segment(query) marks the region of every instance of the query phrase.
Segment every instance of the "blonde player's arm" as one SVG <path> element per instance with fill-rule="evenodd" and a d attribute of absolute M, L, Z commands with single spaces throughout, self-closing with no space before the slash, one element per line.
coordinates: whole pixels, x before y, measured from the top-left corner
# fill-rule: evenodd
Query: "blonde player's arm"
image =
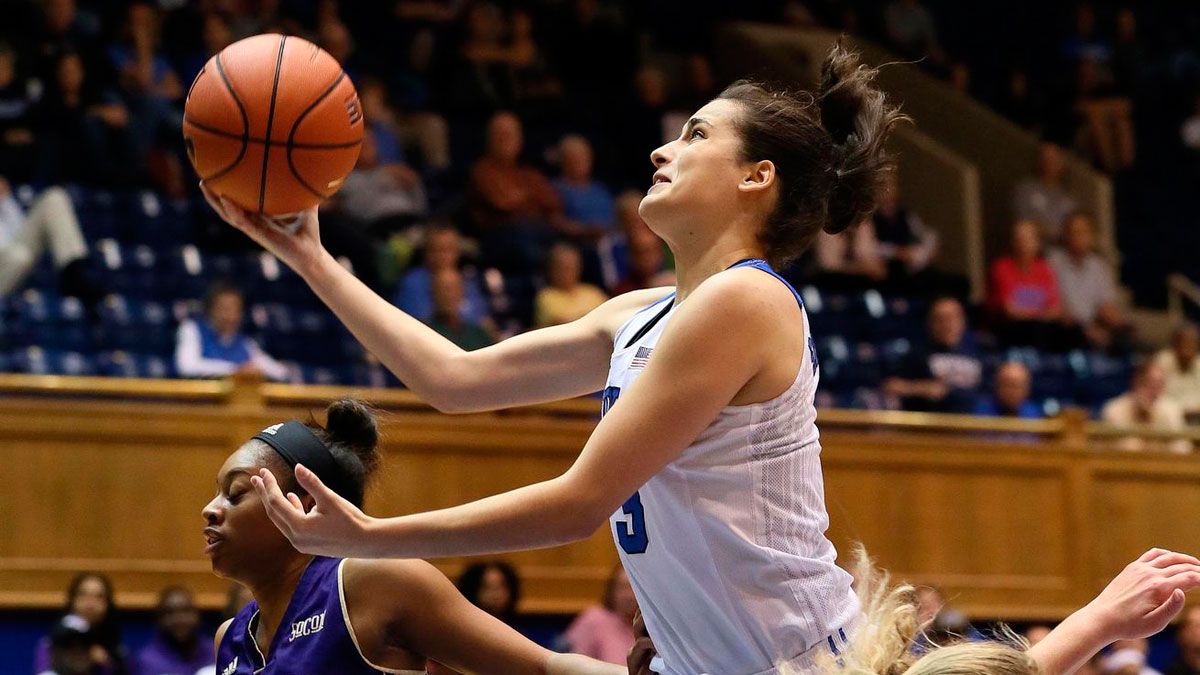
<path fill-rule="evenodd" d="M 771 277 L 756 270 L 730 270 L 706 280 L 676 308 L 642 374 L 627 388 L 596 428 L 573 466 L 558 477 L 460 506 L 430 512 L 385 519 L 370 518 L 322 485 L 310 471 L 297 467 L 296 478 L 317 504 L 307 513 L 295 495 L 285 496 L 268 470 L 251 478 L 273 521 L 300 551 L 366 557 L 420 558 L 495 553 L 560 545 L 588 537 L 619 507 L 647 481 L 691 445 L 726 406 L 760 402 L 779 396 L 795 379 L 806 352 L 802 314 L 790 290 Z"/>
<path fill-rule="evenodd" d="M 512 675 L 625 675 L 627 668 L 597 661 L 580 655 L 555 653 L 538 646 L 499 620 L 468 602 L 442 573 L 423 560 L 350 560 L 345 561 L 343 570 L 346 607 L 358 649 L 370 663 L 385 667 L 404 667 L 416 655 L 433 660 L 463 674 Z"/>
<path fill-rule="evenodd" d="M 1200 560 L 1192 556 L 1160 549 L 1152 549 L 1123 569 L 1093 601 L 1067 618 L 1041 641 L 1029 649 L 1031 654 L 1046 675 L 1072 673 L 1103 648 L 1117 640 L 1147 637 L 1161 631 L 1184 607 L 1185 593 L 1200 586 Z"/>
<path fill-rule="evenodd" d="M 612 346 L 612 332 L 631 314 L 661 297 L 670 289 L 653 289 L 626 294 L 611 300 L 576 322 L 525 333 L 481 350 L 466 352 L 427 326 L 387 302 L 337 263 L 320 242 L 316 207 L 303 213 L 293 235 L 217 197 L 204 187 L 205 196 L 219 215 L 293 268 L 362 343 L 411 390 L 438 410 L 451 413 L 481 411 L 566 399 L 591 393 L 604 388 Z"/>

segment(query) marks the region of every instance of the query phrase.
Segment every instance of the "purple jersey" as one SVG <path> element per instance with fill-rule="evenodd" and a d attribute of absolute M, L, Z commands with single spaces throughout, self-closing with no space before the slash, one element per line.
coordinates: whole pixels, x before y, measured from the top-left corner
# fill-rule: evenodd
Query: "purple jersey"
<path fill-rule="evenodd" d="M 256 602 L 251 602 L 236 615 L 219 644 L 216 675 L 376 675 L 380 673 L 417 673 L 421 671 L 399 671 L 375 667 L 368 663 L 360 652 L 344 606 L 342 589 L 341 572 L 343 560 L 316 556 L 304 572 L 287 609 L 283 620 L 275 636 L 269 660 L 264 663 L 265 644 L 261 650 L 253 637 L 257 623 L 258 607 Z"/>

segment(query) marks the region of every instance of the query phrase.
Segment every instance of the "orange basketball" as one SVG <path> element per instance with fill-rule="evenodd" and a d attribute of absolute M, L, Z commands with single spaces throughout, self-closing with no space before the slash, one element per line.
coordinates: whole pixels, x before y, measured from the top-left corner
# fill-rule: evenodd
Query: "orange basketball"
<path fill-rule="evenodd" d="M 183 131 L 188 154 L 199 176 L 216 192 L 249 211 L 274 216 L 297 212 L 312 206 L 336 192 L 357 161 L 363 134 L 363 119 L 356 90 L 336 60 L 311 42 L 292 36 L 265 33 L 238 41 L 211 58 L 193 81 L 186 100 Z"/>

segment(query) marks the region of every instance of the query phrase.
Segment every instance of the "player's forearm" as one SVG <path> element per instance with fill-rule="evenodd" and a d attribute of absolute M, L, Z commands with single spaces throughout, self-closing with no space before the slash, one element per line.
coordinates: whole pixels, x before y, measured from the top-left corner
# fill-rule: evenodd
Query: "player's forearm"
<path fill-rule="evenodd" d="M 367 556 L 381 558 L 433 558 L 453 556 L 491 554 L 558 546 L 587 537 L 601 525 L 607 515 L 588 491 L 569 485 L 562 476 L 466 504 L 440 510 L 372 521 L 368 533 Z"/>
<path fill-rule="evenodd" d="M 453 366 L 454 360 L 465 353 L 461 349 L 421 322 L 387 302 L 341 266 L 325 251 L 319 257 L 298 271 L 321 300 L 332 310 L 357 339 L 408 387 L 429 404 L 442 409 L 458 382 Z"/>
<path fill-rule="evenodd" d="M 1072 673 L 1111 641 L 1103 632 L 1102 622 L 1090 615 L 1090 608 L 1086 607 L 1077 611 L 1062 622 L 1041 641 L 1030 649 L 1030 655 L 1038 662 L 1043 675 L 1064 675 Z"/>
<path fill-rule="evenodd" d="M 545 675 L 627 675 L 626 667 L 603 662 L 578 654 L 551 653 L 546 663 Z"/>

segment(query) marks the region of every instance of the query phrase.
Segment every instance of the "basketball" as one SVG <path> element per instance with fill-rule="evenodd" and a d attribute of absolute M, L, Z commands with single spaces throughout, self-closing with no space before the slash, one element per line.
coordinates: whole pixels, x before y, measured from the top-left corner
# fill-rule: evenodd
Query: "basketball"
<path fill-rule="evenodd" d="M 299 37 L 263 33 L 233 43 L 210 59 L 195 78 L 186 98 L 183 131 L 187 153 L 199 176 L 216 193 L 253 212 L 273 216 L 294 213 L 309 208 L 336 192 L 358 159 L 363 133 L 363 118 L 355 88 L 337 61 L 321 48 Z"/>

